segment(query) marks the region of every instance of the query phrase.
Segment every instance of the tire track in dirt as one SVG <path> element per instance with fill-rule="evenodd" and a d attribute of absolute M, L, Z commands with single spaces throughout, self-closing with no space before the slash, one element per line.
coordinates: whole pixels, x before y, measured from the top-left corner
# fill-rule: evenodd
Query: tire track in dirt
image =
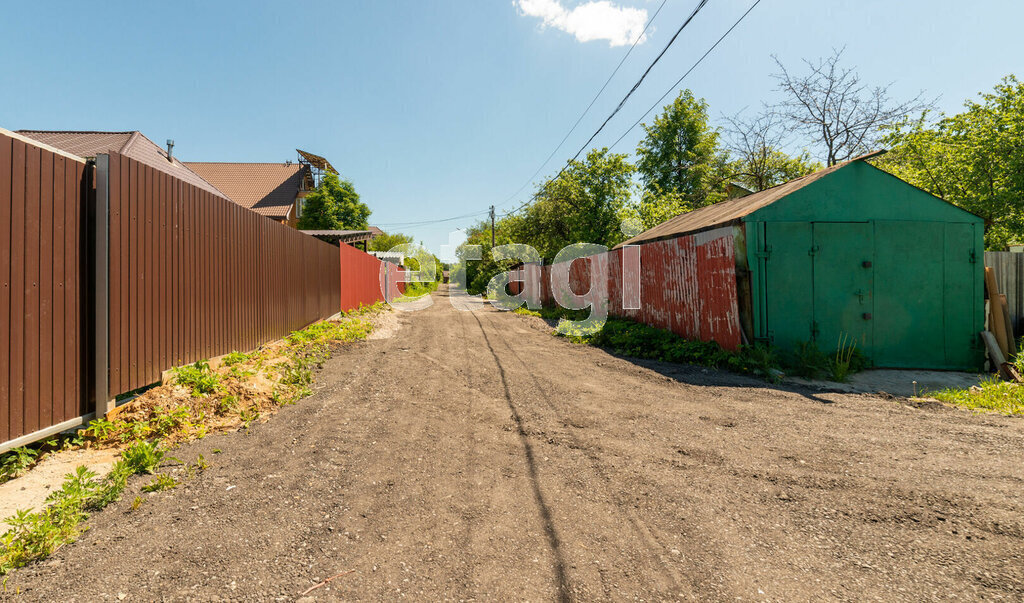
<path fill-rule="evenodd" d="M 546 499 L 540 484 L 536 458 L 532 444 L 525 428 L 525 424 L 517 406 L 513 400 L 506 372 L 476 312 L 472 315 L 480 327 L 480 331 L 498 369 L 505 399 L 514 420 L 521 443 L 536 506 L 544 525 L 544 531 L 554 563 L 556 586 L 556 598 L 560 601 L 570 601 L 572 589 L 568 576 L 560 538 L 553 519 L 550 506 Z"/>
<path fill-rule="evenodd" d="M 630 503 L 624 499 L 605 466 L 603 460 L 590 442 L 585 442 L 569 430 L 566 434 L 570 449 L 584 455 L 605 496 L 611 501 L 614 512 L 622 513 L 646 547 L 648 556 L 663 573 L 663 577 L 667 583 L 666 590 L 685 597 L 693 597 L 693 589 L 683 590 L 683 584 L 688 584 L 692 587 L 697 586 L 684 578 L 664 557 L 671 547 L 665 544 L 636 512 Z M 553 415 L 553 421 L 560 425 L 570 425 L 574 423 L 570 416 L 574 409 L 556 404 L 550 392 L 560 390 L 558 386 L 548 380 L 547 385 L 542 385 L 532 366 L 523 359 L 506 337 L 500 335 L 506 330 L 499 323 L 499 316 L 490 315 L 487 320 L 498 340 L 521 367 L 532 383 L 535 395 Z M 703 560 L 690 575 L 697 576 L 707 576 L 713 573 L 713 568 L 720 564 L 721 558 Z M 687 559 L 692 563 L 696 560 L 691 556 Z"/>

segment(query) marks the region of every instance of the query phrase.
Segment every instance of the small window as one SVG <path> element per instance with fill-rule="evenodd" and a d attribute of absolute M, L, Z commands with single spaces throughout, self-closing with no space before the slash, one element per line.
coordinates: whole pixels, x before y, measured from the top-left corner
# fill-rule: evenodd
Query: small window
<path fill-rule="evenodd" d="M 296 218 L 301 218 L 303 209 L 304 202 L 304 198 L 300 197 L 296 199 Z"/>

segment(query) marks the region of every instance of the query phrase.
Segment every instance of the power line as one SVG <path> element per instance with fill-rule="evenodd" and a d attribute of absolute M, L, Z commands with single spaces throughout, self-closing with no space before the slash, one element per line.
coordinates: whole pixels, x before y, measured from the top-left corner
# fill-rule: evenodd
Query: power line
<path fill-rule="evenodd" d="M 755 0 L 751 5 L 730 27 L 664 94 L 612 144 L 609 148 L 613 148 L 617 145 L 652 111 L 674 90 L 678 88 L 679 84 L 706 59 L 723 40 L 760 4 L 761 0 Z M 702 0 L 672 38 L 668 44 L 645 71 L 643 75 L 599 128 L 574 156 L 572 160 L 576 160 L 581 152 L 588 146 L 610 120 L 622 107 L 626 101 L 639 86 L 649 72 L 671 45 L 681 32 L 707 3 L 710 0 Z M 386 224 L 382 226 L 397 226 L 402 227 L 438 223 L 461 219 L 490 213 L 490 209 L 483 211 L 456 217 L 422 222 L 418 222 L 395 224 Z M 516 213 L 530 204 L 536 198 L 536 194 L 531 199 L 525 202 L 515 209 L 505 213 L 506 216 Z M 567 162 L 559 171 L 554 178 L 556 178 L 563 173 L 570 162 Z M 550 159 L 554 155 L 554 151 L 537 172 L 538 173 Z M 511 197 L 515 197 L 526 185 L 525 185 Z M 559 145 L 555 152 L 564 143 L 565 139 Z M 607 81 L 601 90 L 604 90 L 608 83 Z M 584 115 L 589 110 L 590 106 L 585 110 Z M 579 121 L 579 119 L 573 127 L 574 130 Z M 648 25 L 653 21 L 653 16 Z M 616 74 L 613 70 L 612 77 Z M 658 16 L 656 11 L 654 16 Z M 502 204 L 507 204 L 507 200 Z M 661 6 L 657 11 L 660 12 Z M 662 6 L 666 3 L 663 1 Z M 622 61 L 619 65 L 621 68 Z M 598 94 L 600 97 L 601 91 Z M 536 173 L 531 178 L 535 177 Z"/>
<path fill-rule="evenodd" d="M 440 219 L 422 221 L 391 223 L 382 223 L 376 225 L 379 227 L 397 227 L 401 228 L 408 227 L 441 223 L 473 217 L 481 215 L 488 214 L 490 209 L 463 215 Z"/>
<path fill-rule="evenodd" d="M 587 141 L 576 153 L 558 172 L 553 179 L 557 179 L 565 170 L 571 162 L 577 160 L 579 156 L 610 121 L 622 108 L 628 100 L 639 87 L 654 67 L 665 54 L 682 32 L 693 20 L 700 11 L 707 5 L 710 0 L 700 0 L 691 13 L 678 29 L 666 45 L 645 70 L 637 81 L 615 108 Z M 505 214 L 510 215 L 519 211 L 525 207 L 536 198 L 535 194 L 530 200 L 524 203 L 514 210 Z"/>
<path fill-rule="evenodd" d="M 746 17 L 762 0 L 756 0 L 733 24 L 668 90 L 628 129 L 608 148 L 613 148 L 620 142 L 652 111 L 672 92 L 677 89 L 680 83 L 722 42 Z"/>
<path fill-rule="evenodd" d="M 502 207 L 522 192 L 546 166 L 576 129 L 604 91 L 640 41 L 644 36 L 668 0 L 663 0 L 658 8 L 646 24 L 644 28 L 634 41 L 611 74 L 591 101 L 581 114 L 568 132 L 544 161 L 524 184 L 498 206 Z"/>
<path fill-rule="evenodd" d="M 693 11 L 676 32 L 662 51 L 657 56 L 647 68 L 630 90 L 623 98 L 618 105 L 589 139 L 581 147 L 574 156 L 572 160 L 576 160 L 579 156 L 590 144 L 609 122 L 621 109 L 627 101 L 639 87 L 653 68 L 661 59 L 682 32 L 692 21 L 701 10 L 705 7 L 709 0 L 701 0 Z"/>

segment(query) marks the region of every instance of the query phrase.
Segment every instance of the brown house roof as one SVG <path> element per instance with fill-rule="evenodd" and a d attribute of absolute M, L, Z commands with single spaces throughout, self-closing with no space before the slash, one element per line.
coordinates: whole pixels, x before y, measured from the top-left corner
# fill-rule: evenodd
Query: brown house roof
<path fill-rule="evenodd" d="M 616 247 L 667 238 L 705 230 L 734 223 L 743 217 L 763 208 L 854 162 L 874 157 L 881 153 L 871 153 L 826 168 L 762 191 L 738 198 L 724 201 L 676 216 L 623 242 Z"/>
<path fill-rule="evenodd" d="M 268 217 L 282 219 L 287 217 L 302 186 L 305 167 L 300 164 L 269 163 L 187 162 L 187 166 L 222 191 L 234 202 Z"/>
<path fill-rule="evenodd" d="M 176 158 L 168 160 L 166 150 L 162 148 L 138 131 L 112 132 L 86 131 L 52 131 L 18 130 L 19 134 L 80 157 L 93 157 L 102 153 L 115 152 L 160 170 L 183 181 L 222 197 L 227 196 L 215 186 L 197 174 Z"/>

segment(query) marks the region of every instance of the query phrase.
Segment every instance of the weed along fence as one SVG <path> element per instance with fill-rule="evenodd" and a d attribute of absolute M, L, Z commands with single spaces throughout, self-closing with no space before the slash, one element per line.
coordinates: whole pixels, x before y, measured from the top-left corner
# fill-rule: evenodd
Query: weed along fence
<path fill-rule="evenodd" d="M 236 350 L 249 350 L 337 312 L 341 306 L 341 268 L 337 248 L 247 210 L 226 199 L 175 178 L 157 168 L 114 153 L 97 156 L 95 164 L 0 129 L 0 319 L 0 451 L 84 424 L 98 408 L 105 413 L 115 396 L 158 381 L 165 369 Z"/>

